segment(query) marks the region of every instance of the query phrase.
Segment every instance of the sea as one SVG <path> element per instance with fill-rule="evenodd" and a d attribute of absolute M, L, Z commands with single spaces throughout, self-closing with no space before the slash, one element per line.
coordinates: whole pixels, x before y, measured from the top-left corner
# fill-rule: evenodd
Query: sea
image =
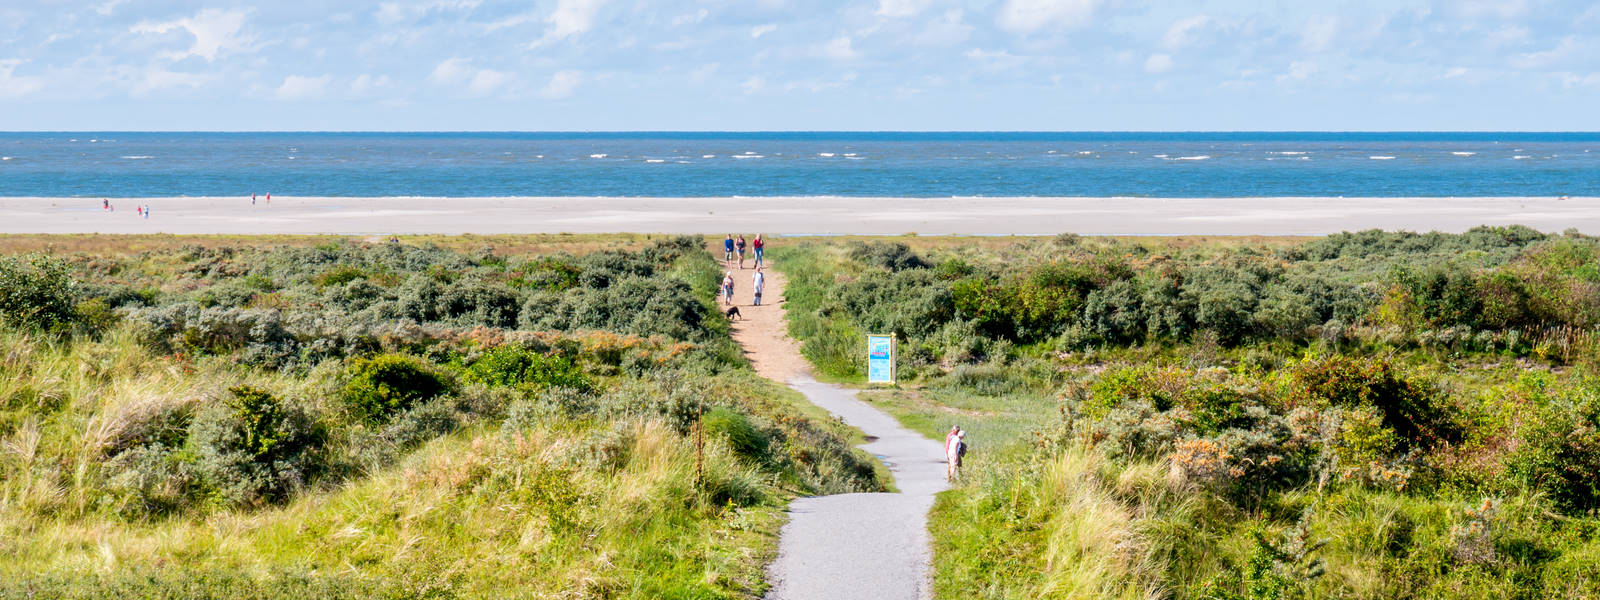
<path fill-rule="evenodd" d="M 270 193 L 285 196 L 382 197 L 700 197 L 753 196 L 933 197 L 973 196 L 1094 197 L 1413 197 L 1600 196 L 1600 133 L 1088 132 L 901 132 L 295 133 L 0 132 L 0 196 L 91 197 L 242 196 Z"/>

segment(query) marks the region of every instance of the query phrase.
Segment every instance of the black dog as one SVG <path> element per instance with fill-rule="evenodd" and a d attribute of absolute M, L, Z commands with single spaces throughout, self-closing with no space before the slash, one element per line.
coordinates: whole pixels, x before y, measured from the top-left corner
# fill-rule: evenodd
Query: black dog
<path fill-rule="evenodd" d="M 742 316 L 738 307 L 736 306 L 731 306 L 726 312 L 726 316 L 730 319 L 739 318 L 737 319 L 742 319 Z"/>

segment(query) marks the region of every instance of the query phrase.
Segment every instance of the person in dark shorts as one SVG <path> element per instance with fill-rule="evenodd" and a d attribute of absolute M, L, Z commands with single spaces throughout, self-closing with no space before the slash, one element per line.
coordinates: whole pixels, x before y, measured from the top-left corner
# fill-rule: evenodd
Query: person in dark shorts
<path fill-rule="evenodd" d="M 723 244 L 725 252 L 724 260 L 728 263 L 732 261 L 735 248 L 735 244 L 732 233 L 728 235 L 725 239 Z"/>
<path fill-rule="evenodd" d="M 745 258 L 747 243 L 743 235 L 739 234 L 736 240 L 736 245 L 739 263 L 739 270 L 740 268 L 742 271 Z"/>
<path fill-rule="evenodd" d="M 752 241 L 752 246 L 754 253 L 754 268 L 759 269 L 763 267 L 764 263 L 763 255 L 765 242 L 764 243 L 763 235 L 758 233 Z"/>

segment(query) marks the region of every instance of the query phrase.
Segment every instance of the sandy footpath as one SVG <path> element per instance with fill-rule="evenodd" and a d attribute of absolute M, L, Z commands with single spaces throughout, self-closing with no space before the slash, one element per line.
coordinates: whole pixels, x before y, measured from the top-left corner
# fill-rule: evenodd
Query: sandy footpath
<path fill-rule="evenodd" d="M 1311 235 L 1371 228 L 1458 232 L 1480 224 L 1524 224 L 1547 232 L 1575 228 L 1587 233 L 1600 233 L 1600 198 L 1189 198 L 851 198 L 829 197 L 693 198 L 274 198 L 270 204 L 245 198 L 112 199 L 116 211 L 102 211 L 100 198 L 0 198 L 0 233 L 384 234 L 533 233 L 714 233 L 758 231 L 777 234 L 1047 234 L 1062 233 L 1142 235 Z M 153 217 L 144 220 L 134 212 L 137 205 L 150 205 Z"/>

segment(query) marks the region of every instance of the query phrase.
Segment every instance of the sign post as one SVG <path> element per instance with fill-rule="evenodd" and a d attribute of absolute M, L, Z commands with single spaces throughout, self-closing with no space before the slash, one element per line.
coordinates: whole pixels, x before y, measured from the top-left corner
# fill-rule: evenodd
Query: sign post
<path fill-rule="evenodd" d="M 883 383 L 893 385 L 895 381 L 895 340 L 892 335 L 876 334 L 867 334 L 867 367 L 868 383 Z"/>

